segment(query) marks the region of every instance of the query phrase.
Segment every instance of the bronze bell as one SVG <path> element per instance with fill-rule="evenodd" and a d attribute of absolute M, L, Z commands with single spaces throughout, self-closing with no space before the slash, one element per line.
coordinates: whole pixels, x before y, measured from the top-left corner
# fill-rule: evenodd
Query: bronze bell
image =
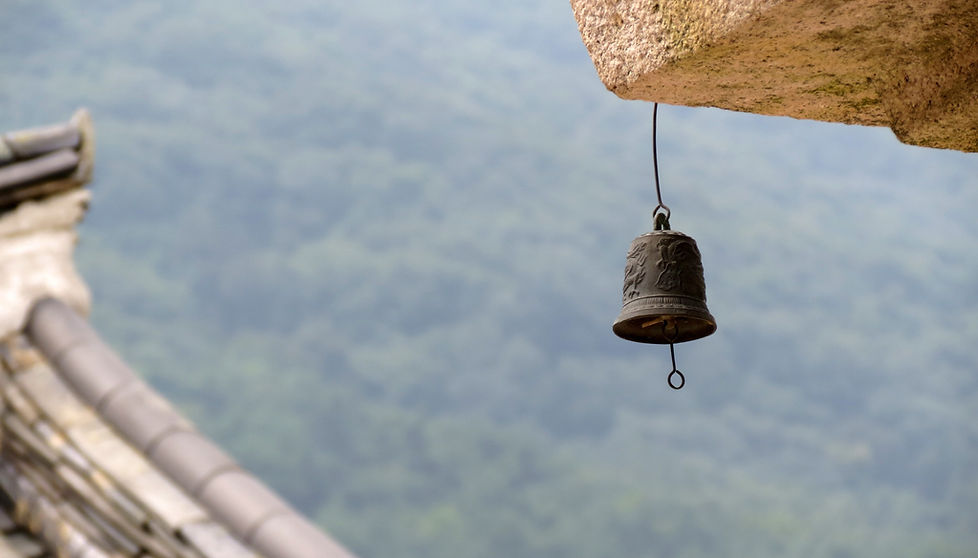
<path fill-rule="evenodd" d="M 702 338 L 716 332 L 716 322 L 706 306 L 706 291 L 701 256 L 694 239 L 680 232 L 669 230 L 668 217 L 658 214 L 655 221 L 655 230 L 634 239 L 627 254 L 623 292 L 623 308 L 613 326 L 614 333 L 627 340 L 645 343 L 664 344 L 678 343 Z"/>

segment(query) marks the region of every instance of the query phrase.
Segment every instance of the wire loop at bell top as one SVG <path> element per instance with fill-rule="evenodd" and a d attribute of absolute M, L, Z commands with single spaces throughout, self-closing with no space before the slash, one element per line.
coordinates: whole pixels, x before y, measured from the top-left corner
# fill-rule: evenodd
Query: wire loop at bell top
<path fill-rule="evenodd" d="M 670 225 L 669 220 L 671 213 L 669 207 L 663 204 L 658 204 L 652 213 L 654 225 L 654 230 L 670 230 Z"/>

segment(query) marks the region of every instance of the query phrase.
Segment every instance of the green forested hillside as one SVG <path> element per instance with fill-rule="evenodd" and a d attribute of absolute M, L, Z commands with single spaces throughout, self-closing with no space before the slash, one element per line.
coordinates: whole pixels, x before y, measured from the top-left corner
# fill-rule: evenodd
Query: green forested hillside
<path fill-rule="evenodd" d="M 901 146 L 888 131 L 675 107 L 660 109 L 661 174 L 674 228 L 695 236 L 703 253 L 710 307 L 720 324 L 715 336 L 676 348 L 688 385 L 678 393 L 665 386 L 669 350 L 619 341 L 609 327 L 618 311 L 625 250 L 633 237 L 647 230 L 654 201 L 649 152 L 650 106 L 618 100 L 597 80 L 566 2 L 467 4 L 433 0 L 334 4 L 297 0 L 273 3 L 6 1 L 0 9 L 0 130 L 64 120 L 80 105 L 91 108 L 99 137 L 93 202 L 77 257 L 95 296 L 94 322 L 121 353 L 223 445 L 363 558 L 846 557 L 974 557 L 978 546 L 978 156 Z"/>

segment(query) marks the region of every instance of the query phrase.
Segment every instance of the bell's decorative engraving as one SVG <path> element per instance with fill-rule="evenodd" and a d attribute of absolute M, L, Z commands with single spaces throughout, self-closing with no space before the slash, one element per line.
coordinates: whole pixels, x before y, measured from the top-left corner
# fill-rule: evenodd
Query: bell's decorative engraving
<path fill-rule="evenodd" d="M 716 330 L 716 322 L 706 306 L 706 291 L 701 256 L 694 239 L 682 233 L 666 229 L 649 232 L 634 239 L 628 252 L 626 260 L 622 310 L 613 326 L 614 333 L 627 340 L 646 343 L 667 344 L 689 341 L 708 336 Z"/>

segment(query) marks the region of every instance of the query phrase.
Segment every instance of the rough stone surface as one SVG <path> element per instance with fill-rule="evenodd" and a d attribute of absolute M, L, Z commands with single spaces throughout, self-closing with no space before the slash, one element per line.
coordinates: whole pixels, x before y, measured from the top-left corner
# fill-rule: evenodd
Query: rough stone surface
<path fill-rule="evenodd" d="M 978 152 L 978 0 L 655 0 L 570 0 L 583 38 L 604 84 L 619 97 L 691 106 L 708 106 L 761 114 L 890 127 L 901 141 L 911 144 Z"/>
<path fill-rule="evenodd" d="M 78 238 L 74 227 L 83 218 L 91 193 L 84 189 L 77 189 L 38 201 L 24 202 L 14 210 L 0 216 L 0 338 L 6 338 L 22 330 L 33 303 L 43 298 L 54 297 L 64 301 L 86 316 L 91 303 L 90 291 L 76 270 L 73 261 L 73 251 Z"/>

